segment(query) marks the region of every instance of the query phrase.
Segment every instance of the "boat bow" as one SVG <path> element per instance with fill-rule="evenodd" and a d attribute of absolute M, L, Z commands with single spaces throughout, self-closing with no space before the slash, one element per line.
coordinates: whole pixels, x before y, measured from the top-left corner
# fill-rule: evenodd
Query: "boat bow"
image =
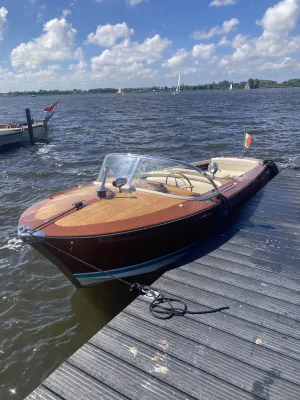
<path fill-rule="evenodd" d="M 18 236 L 23 242 L 28 243 L 34 243 L 39 242 L 44 240 L 46 236 L 45 232 L 31 228 L 25 225 L 22 225 L 18 226 Z"/>

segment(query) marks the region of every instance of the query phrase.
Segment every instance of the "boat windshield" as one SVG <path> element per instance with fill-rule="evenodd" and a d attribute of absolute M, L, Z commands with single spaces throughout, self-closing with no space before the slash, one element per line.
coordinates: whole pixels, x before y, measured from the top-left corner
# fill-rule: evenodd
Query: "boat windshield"
<path fill-rule="evenodd" d="M 121 177 L 123 177 L 129 180 L 132 176 L 134 172 L 135 167 L 139 160 L 139 156 L 122 154 L 108 154 L 104 159 L 100 172 L 98 176 L 97 181 L 102 183 L 104 176 L 104 172 L 106 168 L 106 176 L 108 181 Z"/>
<path fill-rule="evenodd" d="M 105 157 L 96 183 L 102 183 L 106 172 L 106 180 L 105 184 L 110 185 L 115 178 L 126 178 L 128 187 L 134 186 L 138 190 L 152 190 L 156 192 L 167 193 L 172 195 L 176 194 L 184 196 L 193 196 L 213 191 L 217 188 L 214 183 L 202 170 L 195 166 L 181 161 L 157 157 L 120 154 L 110 154 Z"/>

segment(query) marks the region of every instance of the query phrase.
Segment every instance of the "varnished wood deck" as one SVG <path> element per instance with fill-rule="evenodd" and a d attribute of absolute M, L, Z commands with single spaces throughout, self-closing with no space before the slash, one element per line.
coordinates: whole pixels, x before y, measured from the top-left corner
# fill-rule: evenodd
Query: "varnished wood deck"
<path fill-rule="evenodd" d="M 26 399 L 31 400 L 49 399 L 165 399 L 240 400 L 245 399 L 300 400 L 300 170 L 286 169 L 245 205 L 237 218 L 224 229 L 204 244 L 179 268 L 167 272 L 152 285 L 169 295 L 185 299 L 190 309 L 207 309 L 228 305 L 231 309 L 218 313 L 199 316 L 176 317 L 167 321 L 157 320 L 148 313 L 149 302 L 141 297 L 137 299 L 66 361 Z"/>

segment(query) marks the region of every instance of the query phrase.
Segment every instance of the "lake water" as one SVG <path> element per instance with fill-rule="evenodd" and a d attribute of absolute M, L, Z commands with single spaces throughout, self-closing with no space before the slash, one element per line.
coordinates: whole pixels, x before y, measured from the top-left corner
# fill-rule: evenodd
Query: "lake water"
<path fill-rule="evenodd" d="M 275 160 L 282 168 L 300 154 L 299 132 L 300 128 L 300 89 L 287 89 L 183 92 L 175 97 L 168 93 L 143 93 L 120 96 L 112 95 L 93 95 L 61 96 L 51 127 L 51 142 L 47 144 L 37 144 L 32 147 L 14 149 L 0 153 L 1 200 L 0 270 L 1 277 L 0 296 L 0 358 L 1 362 L 0 387 L 0 399 L 21 399 L 66 358 L 93 335 L 132 299 L 127 287 L 111 282 L 96 289 L 75 289 L 56 267 L 29 247 L 20 243 L 16 236 L 19 215 L 30 205 L 40 199 L 63 189 L 93 181 L 97 175 L 104 155 L 109 152 L 129 152 L 164 156 L 190 161 L 225 155 L 239 155 L 243 149 L 243 134 L 245 129 L 255 138 L 248 156 Z M 41 109 L 57 100 L 57 97 L 0 97 L 0 115 L 3 122 L 25 120 L 24 107 L 30 107 L 33 117 L 37 119 L 42 117 Z"/>

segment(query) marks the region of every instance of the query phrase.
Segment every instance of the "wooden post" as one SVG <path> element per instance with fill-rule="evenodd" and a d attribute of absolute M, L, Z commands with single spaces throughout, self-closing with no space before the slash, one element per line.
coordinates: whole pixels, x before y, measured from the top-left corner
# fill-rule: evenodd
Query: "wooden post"
<path fill-rule="evenodd" d="M 29 137 L 29 141 L 32 146 L 34 143 L 34 138 L 33 133 L 32 122 L 30 113 L 30 109 L 28 108 L 25 109 L 26 114 L 27 122 Z"/>

